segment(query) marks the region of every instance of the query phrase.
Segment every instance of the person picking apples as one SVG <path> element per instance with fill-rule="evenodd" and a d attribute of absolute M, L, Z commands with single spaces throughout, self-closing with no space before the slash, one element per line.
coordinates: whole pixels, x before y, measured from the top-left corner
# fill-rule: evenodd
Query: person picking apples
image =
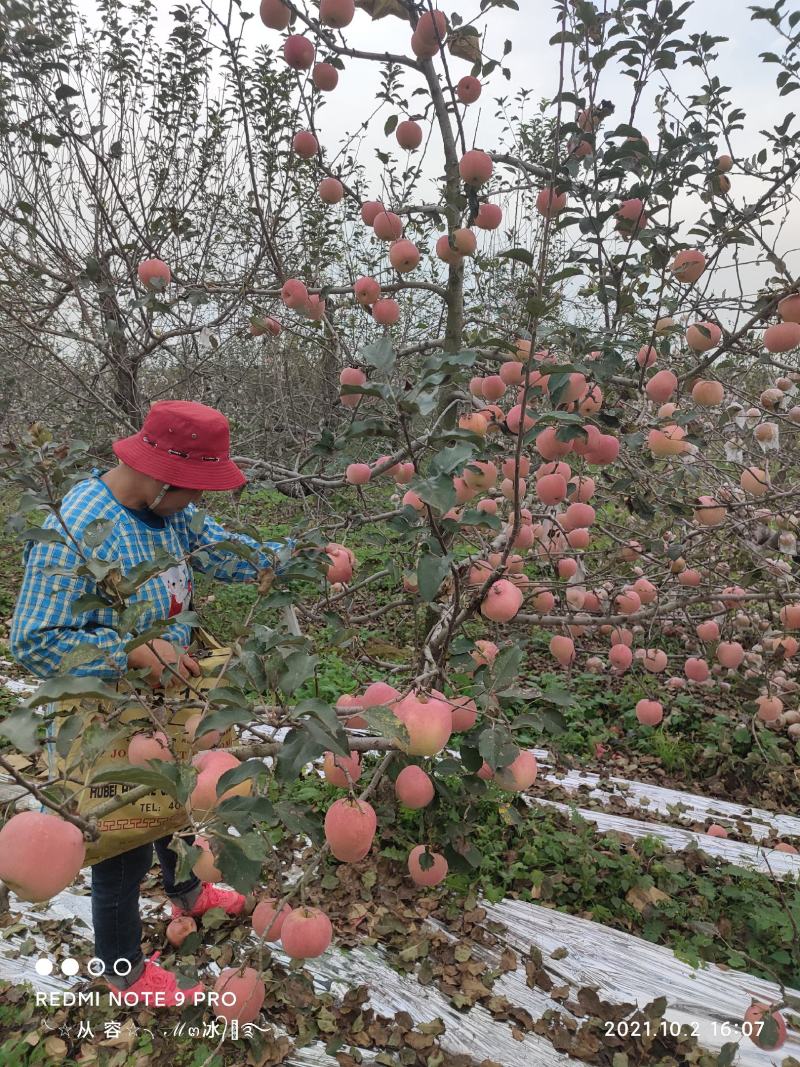
<path fill-rule="evenodd" d="M 64 495 L 59 514 L 69 533 L 62 541 L 28 541 L 24 553 L 25 574 L 11 624 L 10 645 L 13 656 L 33 675 L 44 680 L 64 670 L 64 660 L 80 646 L 84 646 L 69 674 L 118 680 L 131 669 L 145 670 L 148 684 L 157 689 L 200 674 L 200 666 L 188 652 L 192 627 L 180 617 L 192 601 L 193 574 L 187 558 L 201 552 L 193 566 L 225 582 L 254 582 L 259 571 L 271 567 L 278 542 L 259 543 L 246 535 L 228 532 L 213 517 L 196 514 L 202 493 L 236 490 L 247 480 L 230 457 L 229 423 L 221 412 L 194 401 L 164 400 L 153 404 L 139 432 L 112 443 L 118 465 L 77 483 Z M 160 1006 L 180 1004 L 175 975 L 156 964 L 159 953 L 145 961 L 141 948 L 140 883 L 153 864 L 152 844 L 148 843 L 97 862 L 92 868 L 91 896 L 96 956 L 104 963 L 107 984 L 126 991 L 126 1001 L 153 1005 L 155 992 Z M 124 574 L 164 553 L 180 562 L 146 580 L 127 600 L 143 607 L 135 625 L 141 634 L 160 621 L 176 619 L 162 634 L 126 653 L 125 640 L 114 628 L 112 607 L 75 605 L 77 600 L 98 591 L 92 579 L 74 573 L 87 551 L 87 527 L 96 558 L 114 562 Z M 171 835 L 155 841 L 165 890 L 172 902 L 172 917 L 198 917 L 214 907 L 234 916 L 243 913 L 246 897 L 192 877 L 176 885 L 177 854 L 168 848 Z M 234 539 L 258 552 L 257 565 L 217 545 Z M 43 522 L 45 527 L 65 531 L 54 513 Z M 95 646 L 97 657 L 86 659 L 86 645 Z M 180 990 L 187 1001 L 195 990 Z"/>

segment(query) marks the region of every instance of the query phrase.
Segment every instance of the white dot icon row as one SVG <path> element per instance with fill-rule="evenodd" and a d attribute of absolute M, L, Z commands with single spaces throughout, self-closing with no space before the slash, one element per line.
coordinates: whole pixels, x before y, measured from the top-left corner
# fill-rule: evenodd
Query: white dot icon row
<path fill-rule="evenodd" d="M 63 975 L 71 978 L 80 972 L 80 964 L 78 960 L 72 957 L 66 957 L 60 964 L 60 969 Z M 99 977 L 106 973 L 105 963 L 97 957 L 93 957 L 88 961 L 86 969 L 91 977 Z M 35 972 L 41 976 L 47 976 L 53 973 L 55 966 L 53 961 L 46 957 L 40 957 L 35 964 Z M 130 962 L 126 959 L 120 959 L 114 962 L 113 973 L 123 977 L 129 973 L 132 968 Z"/>

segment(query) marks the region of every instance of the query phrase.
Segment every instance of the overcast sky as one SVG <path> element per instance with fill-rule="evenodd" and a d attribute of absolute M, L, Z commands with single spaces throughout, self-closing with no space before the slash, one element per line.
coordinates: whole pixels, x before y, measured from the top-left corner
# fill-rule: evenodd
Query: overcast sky
<path fill-rule="evenodd" d="M 512 72 L 511 82 L 495 71 L 480 103 L 468 110 L 468 127 L 472 133 L 480 121 L 476 142 L 490 144 L 497 130 L 492 99 L 524 87 L 530 90 L 536 100 L 553 96 L 557 84 L 558 49 L 547 44 L 557 27 L 551 0 L 518 0 L 520 11 L 496 10 L 479 23 L 487 28 L 485 54 L 501 58 L 504 39 L 513 41 L 513 51 L 506 61 Z M 732 86 L 737 103 L 747 111 L 755 128 L 779 117 L 770 113 L 777 100 L 774 82 L 776 67 L 765 66 L 758 58 L 760 51 L 782 51 L 779 37 L 765 20 L 751 21 L 748 0 L 696 0 L 687 14 L 685 34 L 707 31 L 730 39 L 719 47 L 719 60 L 716 71 L 725 84 Z M 369 112 L 380 77 L 379 65 L 350 60 L 325 115 L 325 128 L 331 147 Z M 389 50 L 409 52 L 409 25 L 390 16 L 374 22 L 364 12 L 357 11 L 354 21 L 344 32 L 352 47 L 376 51 Z M 281 47 L 282 35 L 263 26 L 258 16 L 259 0 L 243 0 L 255 14 L 246 29 L 254 44 Z M 602 74 L 602 96 L 625 102 L 630 96 L 630 80 L 609 66 Z M 440 6 L 446 13 L 456 9 L 466 21 L 479 12 L 479 0 L 443 1 Z M 698 86 L 698 70 L 684 66 L 670 75 L 677 88 L 689 90 Z M 78 6 L 93 22 L 97 20 L 97 0 L 78 0 Z M 168 13 L 173 4 L 158 2 L 163 13 L 159 29 L 166 35 L 172 22 Z M 462 60 L 449 59 L 455 77 L 469 72 L 469 65 Z M 224 15 L 228 8 L 228 0 L 214 0 L 214 8 Z M 411 79 L 423 84 L 422 76 L 411 73 L 407 85 L 415 87 Z M 654 135 L 654 126 L 642 121 L 645 134 Z M 740 151 L 747 153 L 751 147 L 744 138 Z M 617 116 L 625 109 L 618 106 Z"/>
<path fill-rule="evenodd" d="M 765 20 L 751 21 L 749 0 L 694 0 L 682 36 L 705 31 L 729 38 L 719 46 L 719 59 L 714 69 L 724 85 L 731 86 L 733 102 L 747 113 L 744 131 L 732 134 L 735 155 L 752 157 L 763 145 L 759 130 L 777 123 L 788 110 L 798 110 L 795 97 L 779 98 L 774 82 L 778 67 L 765 65 L 757 56 L 763 51 L 784 51 L 779 37 Z M 532 92 L 529 110 L 536 109 L 540 100 L 554 95 L 558 80 L 558 49 L 547 42 L 558 29 L 551 0 L 518 0 L 520 11 L 497 10 L 479 24 L 487 26 L 485 54 L 501 59 L 504 39 L 513 41 L 513 50 L 506 62 L 513 72 L 510 83 L 496 70 L 478 103 L 467 109 L 466 132 L 467 140 L 487 149 L 496 148 L 501 128 L 494 99 L 504 95 L 510 98 L 523 86 Z M 381 65 L 349 59 L 336 91 L 326 96 L 328 103 L 318 116 L 318 125 L 328 159 L 334 158 L 342 138 L 357 131 L 360 124 L 374 111 Z M 409 52 L 410 26 L 392 16 L 374 22 L 362 11 L 357 11 L 354 21 L 344 32 L 351 47 L 373 51 Z M 399 151 L 393 137 L 387 142 L 382 126 L 393 110 L 385 107 L 373 122 L 358 154 L 375 183 L 370 195 L 380 195 L 379 179 L 381 164 L 375 159 L 374 148 Z M 616 102 L 615 122 L 627 118 L 632 81 L 610 66 L 603 71 L 599 96 Z M 245 0 L 255 14 L 244 29 L 254 47 L 265 45 L 281 49 L 283 35 L 264 26 L 257 15 L 259 0 Z M 699 89 L 702 76 L 696 68 L 683 65 L 668 74 L 673 87 L 684 95 Z M 639 109 L 638 125 L 653 143 L 658 138 L 652 98 L 660 83 L 656 78 L 645 105 Z M 764 190 L 760 183 L 734 172 L 732 196 L 738 204 L 754 199 Z M 800 212 L 795 212 L 781 239 L 782 252 L 800 247 Z M 447 13 L 457 9 L 465 20 L 479 13 L 479 0 L 442 0 L 441 7 Z M 436 130 L 425 166 L 433 180 L 441 171 L 442 157 Z M 409 70 L 403 75 L 409 101 L 413 89 L 424 83 L 421 75 Z M 455 79 L 470 71 L 469 64 L 451 57 L 449 61 Z M 95 0 L 79 0 L 79 6 L 94 23 L 97 17 Z M 159 32 L 169 32 L 171 4 L 164 2 Z M 228 11 L 228 0 L 213 0 L 220 15 Z M 685 213 L 689 224 L 701 205 L 692 205 Z"/>
<path fill-rule="evenodd" d="M 532 91 L 535 99 L 553 97 L 558 79 L 558 49 L 547 44 L 557 28 L 551 0 L 519 0 L 520 12 L 504 9 L 493 11 L 485 23 L 487 27 L 486 54 L 500 58 L 507 37 L 514 45 L 507 62 L 512 71 L 511 83 L 495 71 L 480 103 L 468 110 L 468 125 L 472 133 L 480 120 L 476 143 L 490 145 L 497 130 L 492 99 L 524 87 Z M 776 67 L 766 67 L 758 58 L 758 53 L 769 50 L 782 51 L 776 32 L 764 21 L 750 21 L 749 0 L 697 0 L 687 16 L 686 33 L 709 31 L 729 38 L 728 42 L 720 46 L 717 72 L 724 83 L 733 87 L 738 104 L 747 110 L 755 127 L 777 118 L 766 111 L 765 103 L 774 108 L 777 97 L 774 82 Z M 342 77 L 325 116 L 326 131 L 331 135 L 330 145 L 354 126 L 354 117 L 361 119 L 373 99 L 380 72 L 375 65 L 353 61 Z M 345 34 L 353 47 L 380 51 L 384 49 L 408 51 L 409 26 L 390 16 L 374 23 L 363 12 L 359 12 Z M 609 68 L 602 73 L 602 96 L 624 102 L 629 99 L 631 80 Z M 688 89 L 698 86 L 697 68 L 683 67 L 672 74 L 675 86 Z M 479 12 L 479 0 L 463 0 L 441 4 L 444 11 L 458 10 L 465 19 Z M 266 41 L 280 41 L 280 35 L 254 20 L 249 23 L 252 34 Z M 469 72 L 469 65 L 459 59 L 450 59 L 453 72 L 459 76 Z M 655 121 L 649 129 L 643 120 L 644 132 L 654 138 Z M 743 139 L 740 151 L 748 153 L 752 147 Z M 422 85 L 421 75 L 413 76 Z M 626 109 L 617 107 L 618 116 Z"/>

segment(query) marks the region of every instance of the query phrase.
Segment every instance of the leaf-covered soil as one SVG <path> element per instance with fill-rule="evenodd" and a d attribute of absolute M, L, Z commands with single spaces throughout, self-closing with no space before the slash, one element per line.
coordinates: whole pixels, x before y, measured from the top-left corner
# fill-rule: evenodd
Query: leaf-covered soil
<path fill-rule="evenodd" d="M 381 831 L 379 847 L 361 864 L 341 865 L 329 860 L 305 895 L 307 902 L 323 905 L 333 920 L 338 947 L 380 944 L 391 965 L 425 985 L 434 984 L 459 1011 L 478 1003 L 517 1032 L 532 1030 L 588 1063 L 611 1064 L 614 1052 L 625 1051 L 631 1064 L 695 1063 L 690 1042 L 653 1047 L 638 1041 L 609 1044 L 601 1028 L 602 1019 L 628 1017 L 633 1007 L 602 1005 L 589 990 L 571 989 L 555 982 L 534 947 L 524 959 L 503 945 L 502 928 L 488 923 L 478 897 L 496 900 L 511 896 L 568 912 L 670 947 L 681 958 L 696 964 L 706 960 L 796 987 L 800 985 L 800 948 L 792 928 L 800 919 L 800 888 L 737 868 L 699 852 L 669 853 L 654 839 L 633 840 L 619 834 L 597 834 L 591 826 L 553 811 L 527 808 L 519 799 L 509 805 L 490 790 L 474 811 L 480 864 L 454 863 L 445 888 L 420 891 L 407 877 L 404 860 L 411 845 L 427 838 L 417 813 L 406 812 L 394 819 L 389 784 L 375 800 Z M 361 1009 L 366 990 L 354 990 L 342 1001 L 314 994 L 308 975 L 267 958 L 268 1016 L 301 1044 L 313 1039 L 341 1041 L 340 1064 L 358 1063 L 348 1047 L 404 1051 L 398 1062 L 413 1065 L 459 1063 L 455 1058 L 436 1059 L 437 1035 L 402 1015 L 387 1021 Z M 179 956 L 164 942 L 165 921 L 146 922 L 145 953 L 160 949 L 168 967 L 187 959 L 199 965 L 212 960 L 223 967 L 233 962 L 250 926 L 209 913 L 198 938 L 186 942 Z M 534 1019 L 524 1008 L 495 993 L 493 986 L 500 974 L 522 966 L 531 985 L 549 994 L 568 1011 Z M 311 772 L 294 788 L 292 801 L 317 826 L 335 791 Z M 40 930 L 61 955 L 81 954 L 82 931 L 65 922 L 42 922 Z M 7 1053 L 33 1031 L 41 1031 L 42 1018 L 22 1013 L 0 1026 L 1 1051 Z M 23 955 L 36 952 L 25 928 L 13 929 L 7 916 L 5 934 Z M 438 844 L 437 824 L 448 825 L 439 799 L 427 816 L 431 841 Z M 272 1063 L 286 1045 L 271 1038 L 255 1063 Z M 157 868 L 144 883 L 143 894 L 163 900 Z M 280 850 L 288 863 L 304 846 L 300 839 L 285 841 Z M 444 924 L 446 935 L 425 925 L 428 917 Z M 149 1063 L 167 1062 L 154 1047 Z M 174 1063 L 200 1063 L 189 1056 Z M 5 993 L 21 1004 L 18 991 Z M 19 1063 L 49 1062 L 30 1058 Z M 220 1058 L 211 1063 L 237 1062 Z"/>

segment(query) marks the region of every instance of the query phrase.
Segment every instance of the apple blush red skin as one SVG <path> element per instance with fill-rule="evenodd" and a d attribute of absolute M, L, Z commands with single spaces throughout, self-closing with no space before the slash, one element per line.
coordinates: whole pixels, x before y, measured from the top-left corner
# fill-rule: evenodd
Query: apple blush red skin
<path fill-rule="evenodd" d="M 86 849 L 82 833 L 75 825 L 54 814 L 32 811 L 26 811 L 13 815 L 0 830 L 0 878 L 22 901 L 43 902 L 49 900 L 70 885 L 84 865 Z"/>
<path fill-rule="evenodd" d="M 421 126 L 413 120 L 406 120 L 398 124 L 395 133 L 396 138 L 399 146 L 405 150 L 412 151 L 416 149 L 421 145 L 423 138 L 423 131 Z"/>
<path fill-rule="evenodd" d="M 357 801 L 346 797 L 335 801 L 329 808 L 324 819 L 325 837 L 333 855 L 342 862 L 353 863 L 364 859 L 370 850 L 377 826 L 377 816 L 371 805 L 365 801 Z"/>
<path fill-rule="evenodd" d="M 446 702 L 432 697 L 426 698 L 413 691 L 392 706 L 395 714 L 404 725 L 409 735 L 409 740 L 404 745 L 405 754 L 415 756 L 433 756 L 442 750 L 450 739 L 453 727 L 452 711 Z"/>
<path fill-rule="evenodd" d="M 178 948 L 182 945 L 186 938 L 197 931 L 197 925 L 195 921 L 192 917 L 188 916 L 180 916 L 171 920 L 167 926 L 165 935 L 168 942 L 174 947 Z"/>
<path fill-rule="evenodd" d="M 204 836 L 195 835 L 194 845 L 201 850 L 201 855 L 195 862 L 192 869 L 195 875 L 202 881 L 214 883 L 222 880 L 222 872 L 216 865 L 216 861 L 209 842 Z"/>
<path fill-rule="evenodd" d="M 236 796 L 250 796 L 252 783 L 249 779 L 228 788 L 221 796 L 217 797 L 217 786 L 220 779 L 224 774 L 240 765 L 240 761 L 229 753 L 217 750 L 210 750 L 196 754 L 192 759 L 192 763 L 198 770 L 197 780 L 187 802 L 187 809 L 194 814 L 202 817 L 212 812 L 221 801 Z"/>
<path fill-rule="evenodd" d="M 339 72 L 332 64 L 325 62 L 319 62 L 314 65 L 312 76 L 313 83 L 318 90 L 322 92 L 330 92 L 335 90 L 338 84 L 339 78 Z"/>
<path fill-rule="evenodd" d="M 282 929 L 285 918 L 291 913 L 292 909 L 286 903 L 279 912 L 275 911 L 278 902 L 269 898 L 259 901 L 254 910 L 251 917 L 252 928 L 256 936 L 270 942 L 278 942 L 281 938 Z"/>
<path fill-rule="evenodd" d="M 687 249 L 679 252 L 674 257 L 669 269 L 680 283 L 693 284 L 697 282 L 706 269 L 706 258 L 698 249 Z"/>
<path fill-rule="evenodd" d="M 285 62 L 294 70 L 305 70 L 310 68 L 314 62 L 315 54 L 315 49 L 312 41 L 300 34 L 294 34 L 286 38 L 283 50 Z"/>
<path fill-rule="evenodd" d="M 468 185 L 479 186 L 489 180 L 493 172 L 493 162 L 489 154 L 478 149 L 473 149 L 466 152 L 462 157 L 459 164 L 459 171 L 462 178 Z"/>
<path fill-rule="evenodd" d="M 281 934 L 281 942 L 284 949 L 289 956 L 295 959 L 317 958 L 325 952 L 332 940 L 332 928 L 329 918 L 321 909 L 312 907 L 299 907 L 294 909 L 284 918 Z"/>
<path fill-rule="evenodd" d="M 215 1014 L 231 1022 L 236 1021 L 241 1024 L 253 1023 L 260 1013 L 266 996 L 266 987 L 258 972 L 254 968 L 248 967 L 241 970 L 231 967 L 223 970 L 215 983 L 214 989 L 219 995 L 214 1008 Z M 234 1003 L 227 1003 L 232 995 L 235 999 Z"/>
<path fill-rule="evenodd" d="M 362 771 L 360 755 L 357 751 L 351 751 L 349 756 L 344 756 L 325 751 L 323 761 L 323 771 L 328 782 L 337 787 L 345 789 L 349 788 L 351 783 L 356 783 L 359 779 Z"/>
<path fill-rule="evenodd" d="M 314 134 L 309 131 L 299 131 L 294 135 L 292 146 L 294 153 L 304 159 L 312 159 L 319 153 L 319 144 Z"/>
<path fill-rule="evenodd" d="M 408 859 L 408 867 L 412 880 L 418 885 L 426 887 L 432 887 L 444 880 L 448 872 L 448 864 L 446 858 L 437 852 L 430 852 L 429 855 L 433 862 L 432 866 L 426 869 L 422 868 L 420 861 L 421 856 L 426 850 L 424 845 L 419 845 L 411 850 Z"/>
<path fill-rule="evenodd" d="M 779 1011 L 770 1011 L 770 1006 L 759 1003 L 754 1003 L 746 1010 L 743 1022 L 749 1023 L 752 1028 L 749 1035 L 752 1042 L 760 1048 L 772 1051 L 783 1046 L 787 1038 L 787 1024 Z M 775 1037 L 768 1037 L 763 1027 L 758 1024 L 763 1022 L 764 1016 L 770 1013 L 772 1017 L 772 1021 L 776 1029 Z"/>
<path fill-rule="evenodd" d="M 399 321 L 400 313 L 400 308 L 398 302 L 391 298 L 381 298 L 374 303 L 372 313 L 375 322 L 381 325 L 388 327 L 395 325 Z"/>
<path fill-rule="evenodd" d="M 403 223 L 399 216 L 393 212 L 382 210 L 376 213 L 372 226 L 375 234 L 380 240 L 387 241 L 397 241 L 402 237 L 403 227 Z"/>
<path fill-rule="evenodd" d="M 468 105 L 476 102 L 480 97 L 482 90 L 481 82 L 477 78 L 467 75 L 460 79 L 456 86 L 456 94 L 459 102 Z"/>
<path fill-rule="evenodd" d="M 367 276 L 361 276 L 354 284 L 353 289 L 357 302 L 363 306 L 368 306 L 373 304 L 379 299 L 381 292 L 380 283 L 374 278 Z M 363 380 L 366 381 L 366 375 Z"/>
<path fill-rule="evenodd" d="M 656 726 L 663 720 L 663 707 L 660 702 L 652 700 L 642 699 L 636 704 L 636 717 L 641 724 L 651 726 Z"/>
<path fill-rule="evenodd" d="M 156 731 L 151 734 L 139 733 L 131 737 L 128 748 L 128 762 L 133 766 L 146 766 L 150 760 L 158 760 L 166 762 L 174 762 L 175 758 L 169 748 L 169 738 L 161 731 Z"/>
<path fill-rule="evenodd" d="M 417 810 L 429 806 L 435 795 L 435 788 L 428 774 L 418 766 L 412 764 L 402 769 L 395 780 L 394 786 L 397 799 L 403 806 L 413 810 Z"/>
<path fill-rule="evenodd" d="M 329 205 L 334 205 L 340 203 L 344 196 L 344 188 L 342 184 L 338 179 L 331 177 L 325 177 L 321 181 L 318 187 L 318 193 L 322 201 Z"/>
<path fill-rule="evenodd" d="M 169 266 L 161 260 L 156 258 L 151 258 L 140 263 L 137 272 L 139 280 L 144 287 L 152 291 L 162 292 L 171 282 L 171 272 Z"/>
<path fill-rule="evenodd" d="M 282 0 L 261 0 L 260 7 L 260 16 L 263 23 L 269 28 L 281 31 L 286 29 L 289 24 L 291 16 L 291 11 L 282 2 Z"/>
<path fill-rule="evenodd" d="M 536 208 L 539 213 L 546 218 L 553 218 L 562 212 L 567 207 L 567 194 L 548 187 L 539 191 L 536 200 Z"/>
<path fill-rule="evenodd" d="M 512 763 L 495 771 L 494 780 L 499 787 L 507 791 L 521 792 L 529 788 L 535 782 L 538 770 L 537 761 L 534 753 L 530 751 L 521 751 Z"/>
<path fill-rule="evenodd" d="M 319 8 L 320 20 L 323 24 L 335 29 L 341 29 L 347 26 L 352 22 L 355 15 L 355 0 L 320 0 Z"/>

